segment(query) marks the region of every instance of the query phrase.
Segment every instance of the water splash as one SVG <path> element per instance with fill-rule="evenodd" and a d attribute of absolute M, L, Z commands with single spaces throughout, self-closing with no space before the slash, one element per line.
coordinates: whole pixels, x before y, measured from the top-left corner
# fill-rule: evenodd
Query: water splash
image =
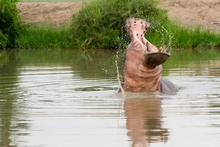
<path fill-rule="evenodd" d="M 167 31 L 167 30 L 162 24 L 161 28 L 162 26 L 162 32 L 166 31 L 165 32 L 168 37 L 168 42 L 167 46 L 170 53 L 171 53 L 172 49 L 172 44 L 173 34 Z M 164 36 L 163 37 L 163 42 L 164 40 Z M 164 35 L 163 33 L 161 34 Z"/>
<path fill-rule="evenodd" d="M 120 90 L 123 96 L 125 92 L 123 88 L 121 83 L 123 82 L 120 80 L 120 75 L 118 62 L 119 58 L 118 53 L 119 55 L 119 49 L 116 53 L 116 57 L 115 62 L 116 66 L 117 78 Z"/>
<path fill-rule="evenodd" d="M 170 54 L 172 51 L 172 44 L 173 34 L 166 29 L 163 25 L 159 23 L 160 29 L 155 28 L 157 27 L 152 27 L 154 30 L 160 34 L 162 39 L 161 40 L 161 44 L 165 44 L 166 44 L 167 49 L 167 50 Z M 165 39 L 166 40 L 168 40 L 167 43 L 167 44 L 166 43 Z"/>

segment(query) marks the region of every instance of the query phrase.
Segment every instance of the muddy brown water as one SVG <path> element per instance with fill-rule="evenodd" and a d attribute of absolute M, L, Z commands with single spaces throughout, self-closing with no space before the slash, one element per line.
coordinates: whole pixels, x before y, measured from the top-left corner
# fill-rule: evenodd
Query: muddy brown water
<path fill-rule="evenodd" d="M 75 146 L 82 147 L 130 147 L 135 146 L 168 147 L 220 147 L 220 52 L 172 53 L 170 58 L 164 65 L 164 77 L 170 80 L 178 86 L 181 90 L 175 95 L 170 96 L 151 93 L 127 94 L 127 96 L 117 93 L 118 87 L 117 74 L 115 64 L 115 60 L 119 60 L 119 66 L 122 66 L 121 59 L 117 59 L 115 52 L 99 50 L 94 51 L 80 50 L 38 50 L 36 51 L 26 50 L 16 51 L 0 51 L 0 74 L 0 146 L 5 147 L 71 147 Z"/>

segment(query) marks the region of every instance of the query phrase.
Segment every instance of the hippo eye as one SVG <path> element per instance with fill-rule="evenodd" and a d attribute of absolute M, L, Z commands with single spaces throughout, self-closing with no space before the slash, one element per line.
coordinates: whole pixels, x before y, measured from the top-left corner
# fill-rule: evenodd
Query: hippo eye
<path fill-rule="evenodd" d="M 136 21 L 133 22 L 136 23 Z"/>

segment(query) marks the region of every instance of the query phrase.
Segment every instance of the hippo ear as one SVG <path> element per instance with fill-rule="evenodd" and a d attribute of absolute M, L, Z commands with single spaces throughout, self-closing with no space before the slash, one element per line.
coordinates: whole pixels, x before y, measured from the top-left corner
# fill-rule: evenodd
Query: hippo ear
<path fill-rule="evenodd" d="M 129 35 L 130 33 L 130 25 L 126 23 L 126 31 Z"/>
<path fill-rule="evenodd" d="M 126 21 L 126 27 L 125 25 L 127 33 L 131 35 L 131 28 L 133 19 L 132 18 L 128 18 Z"/>
<path fill-rule="evenodd" d="M 128 18 L 126 21 L 126 29 L 130 28 L 131 18 Z"/>
<path fill-rule="evenodd" d="M 150 25 L 146 20 L 145 22 L 145 26 L 146 30 L 150 27 Z"/>

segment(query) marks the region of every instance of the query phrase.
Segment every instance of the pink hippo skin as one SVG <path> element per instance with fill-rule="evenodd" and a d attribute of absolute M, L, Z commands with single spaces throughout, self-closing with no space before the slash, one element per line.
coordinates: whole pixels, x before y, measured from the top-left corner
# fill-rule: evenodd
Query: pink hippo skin
<path fill-rule="evenodd" d="M 158 91 L 162 91 L 162 89 L 161 85 L 165 85 L 166 88 L 166 82 L 165 83 L 161 82 L 162 70 L 162 65 L 160 65 L 152 67 L 147 66 L 144 61 L 144 54 L 147 52 L 157 52 L 160 50 L 159 49 L 148 41 L 144 36 L 144 35 L 149 27 L 149 23 L 145 20 L 136 18 L 129 18 L 126 22 L 126 29 L 131 38 L 131 43 L 128 45 L 126 53 L 125 67 L 124 72 L 124 78 L 122 86 L 125 92 L 140 92 L 153 91 L 151 92 Z M 170 85 L 170 82 L 173 87 L 172 83 L 167 80 Z M 172 89 L 171 92 L 172 94 Z"/>

